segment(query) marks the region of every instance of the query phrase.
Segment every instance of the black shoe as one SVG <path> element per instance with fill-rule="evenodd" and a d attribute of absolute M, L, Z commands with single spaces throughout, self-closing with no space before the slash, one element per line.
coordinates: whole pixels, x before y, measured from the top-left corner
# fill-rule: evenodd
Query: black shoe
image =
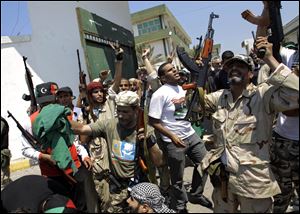
<path fill-rule="evenodd" d="M 184 209 L 181 209 L 177 210 L 176 214 L 177 213 L 188 213 L 188 211 L 185 207 Z"/>
<path fill-rule="evenodd" d="M 199 196 L 190 196 L 189 198 L 189 202 L 193 204 L 199 204 L 203 206 L 211 209 L 212 207 L 212 202 L 207 198 L 203 195 Z"/>

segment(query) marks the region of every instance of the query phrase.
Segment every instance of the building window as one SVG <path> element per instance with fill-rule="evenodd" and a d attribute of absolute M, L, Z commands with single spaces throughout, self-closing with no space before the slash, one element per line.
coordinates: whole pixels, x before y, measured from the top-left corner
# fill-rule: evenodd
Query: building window
<path fill-rule="evenodd" d="M 161 29 L 161 27 L 160 23 L 159 18 L 154 18 L 156 19 L 149 20 L 145 22 L 141 23 L 137 25 L 138 29 L 139 36 L 145 34 L 157 31 Z"/>

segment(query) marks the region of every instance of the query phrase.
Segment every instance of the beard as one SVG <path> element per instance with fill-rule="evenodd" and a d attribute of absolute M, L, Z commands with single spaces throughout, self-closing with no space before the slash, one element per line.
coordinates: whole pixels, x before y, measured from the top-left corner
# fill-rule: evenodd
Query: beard
<path fill-rule="evenodd" d="M 240 84 L 244 82 L 244 78 L 243 77 L 239 77 L 233 76 L 235 77 L 230 77 L 228 83 L 231 85 L 235 85 Z"/>
<path fill-rule="evenodd" d="M 238 85 L 243 83 L 245 79 L 241 72 L 238 70 L 234 70 L 230 72 L 234 75 L 233 76 L 229 76 L 228 79 L 228 83 L 231 85 Z"/>
<path fill-rule="evenodd" d="M 138 208 L 139 207 L 135 208 L 130 207 L 129 212 L 130 213 L 138 213 Z"/>

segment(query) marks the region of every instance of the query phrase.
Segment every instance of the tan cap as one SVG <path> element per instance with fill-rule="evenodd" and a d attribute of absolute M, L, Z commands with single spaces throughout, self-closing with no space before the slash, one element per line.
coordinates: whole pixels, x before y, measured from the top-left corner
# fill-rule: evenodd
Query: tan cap
<path fill-rule="evenodd" d="M 119 93 L 118 93 L 115 99 L 116 103 L 116 105 L 121 106 L 138 106 L 139 104 L 139 95 L 138 97 L 137 93 L 130 91 L 123 91 Z"/>

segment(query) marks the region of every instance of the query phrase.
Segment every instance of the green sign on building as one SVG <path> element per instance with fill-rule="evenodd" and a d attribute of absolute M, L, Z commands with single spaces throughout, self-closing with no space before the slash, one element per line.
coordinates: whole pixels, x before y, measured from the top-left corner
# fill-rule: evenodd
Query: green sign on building
<path fill-rule="evenodd" d="M 134 41 L 134 37 L 132 33 L 128 30 L 95 14 L 91 13 L 88 11 L 78 7 L 76 9 L 78 20 L 81 39 L 85 54 L 85 58 L 87 63 L 88 74 L 91 80 L 98 78 L 99 72 L 104 69 L 110 69 L 111 73 L 109 79 L 113 79 L 115 70 L 114 65 L 115 58 L 114 51 L 109 44 L 110 41 L 113 45 L 119 43 L 121 47 L 124 51 L 123 70 L 122 75 L 125 78 L 133 77 L 136 76 L 136 70 L 138 67 L 136 56 Z"/>

